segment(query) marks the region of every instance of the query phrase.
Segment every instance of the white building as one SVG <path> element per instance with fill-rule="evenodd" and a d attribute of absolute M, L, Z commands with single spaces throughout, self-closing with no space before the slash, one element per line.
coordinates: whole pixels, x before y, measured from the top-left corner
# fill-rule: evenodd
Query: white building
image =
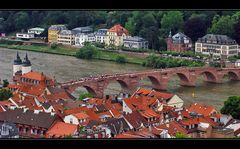
<path fill-rule="evenodd" d="M 37 27 L 36 28 L 32 28 L 28 29 L 28 33 L 31 34 L 41 35 L 40 34 L 46 29 Z"/>
<path fill-rule="evenodd" d="M 100 29 L 94 33 L 96 38 L 96 42 L 103 43 L 107 42 L 106 41 L 107 35 L 106 36 L 107 32 L 108 29 Z"/>
<path fill-rule="evenodd" d="M 84 43 L 87 42 L 91 42 L 91 43 L 96 41 L 96 38 L 94 34 L 93 33 L 89 34 L 82 33 L 78 33 L 77 35 L 76 33 L 75 40 L 75 45 L 80 47 L 84 46 Z"/>
<path fill-rule="evenodd" d="M 34 34 L 30 33 L 16 33 L 16 38 L 19 39 L 23 39 L 27 40 L 32 39 L 34 38 Z"/>
<path fill-rule="evenodd" d="M 195 52 L 204 54 L 205 55 L 211 55 L 215 57 L 220 57 L 227 58 L 231 56 L 238 55 L 239 50 L 239 46 L 236 41 L 232 39 L 225 35 L 218 35 L 208 34 L 203 37 L 198 39 L 196 43 L 195 44 Z"/>
<path fill-rule="evenodd" d="M 148 48 L 148 41 L 140 37 L 136 36 L 132 37 L 129 37 L 125 39 L 123 39 L 123 41 L 124 47 L 131 48 L 144 48 L 144 49 Z"/>
<path fill-rule="evenodd" d="M 67 123 L 78 125 L 86 125 L 89 117 L 88 115 L 82 112 L 81 113 L 71 114 L 64 117 L 64 122 Z"/>

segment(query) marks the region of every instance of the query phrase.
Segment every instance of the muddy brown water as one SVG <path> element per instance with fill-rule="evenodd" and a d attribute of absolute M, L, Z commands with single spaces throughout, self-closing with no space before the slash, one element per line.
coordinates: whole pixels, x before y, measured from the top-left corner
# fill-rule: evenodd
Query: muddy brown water
<path fill-rule="evenodd" d="M 58 82 L 63 82 L 73 80 L 91 75 L 106 74 L 123 73 L 128 72 L 145 70 L 150 68 L 143 67 L 139 65 L 129 64 L 118 64 L 114 62 L 105 61 L 99 60 L 84 60 L 78 59 L 74 57 L 68 56 L 58 55 L 42 53 L 27 51 L 29 58 L 32 63 L 32 69 L 36 71 L 43 72 L 51 77 L 55 77 Z M 215 106 L 219 109 L 222 107 L 223 103 L 229 96 L 240 95 L 239 89 L 240 87 L 240 82 L 233 81 L 228 81 L 227 77 L 224 84 L 215 84 L 207 83 L 203 82 L 202 76 L 198 76 L 197 87 L 184 87 L 177 85 L 179 82 L 179 78 L 176 76 L 174 76 L 169 83 L 168 91 L 176 94 L 181 97 L 184 101 L 186 106 L 191 103 L 198 102 L 209 104 Z M 13 61 L 16 55 L 16 50 L 12 49 L 0 48 L 0 79 L 6 79 L 11 80 L 12 76 L 12 67 Z M 120 85 L 116 81 L 110 84 L 104 92 L 106 94 L 114 94 L 118 93 L 121 89 Z M 140 82 L 140 86 L 150 88 L 151 84 L 150 80 L 145 79 Z M 22 60 L 24 58 L 26 51 L 19 50 L 19 53 Z M 74 94 L 77 95 L 81 91 L 86 89 L 81 88 Z M 195 98 L 191 95 L 194 93 L 195 94 Z"/>

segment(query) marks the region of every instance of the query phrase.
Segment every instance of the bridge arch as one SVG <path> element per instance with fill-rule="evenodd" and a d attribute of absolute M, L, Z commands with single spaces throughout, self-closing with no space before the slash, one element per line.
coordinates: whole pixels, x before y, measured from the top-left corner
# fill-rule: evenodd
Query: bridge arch
<path fill-rule="evenodd" d="M 237 72 L 233 71 L 229 71 L 225 73 L 223 77 L 228 76 L 228 79 L 231 80 L 240 80 L 240 76 Z"/>
<path fill-rule="evenodd" d="M 107 83 L 104 85 L 104 95 L 106 95 L 108 90 L 110 90 L 114 93 L 118 94 L 120 92 L 124 92 L 128 91 L 129 87 L 128 83 L 124 80 L 118 79 L 114 80 L 110 80 L 105 82 Z M 119 91 L 119 88 L 120 87 L 121 89 Z M 118 88 L 117 86 L 118 86 L 120 86 Z M 113 86 L 114 84 L 115 86 Z"/>
<path fill-rule="evenodd" d="M 142 76 L 139 80 L 138 85 L 138 87 L 143 87 L 144 85 L 144 83 L 149 83 L 149 82 L 152 84 L 146 84 L 149 85 L 151 86 L 151 88 L 158 89 L 161 84 L 160 83 L 160 82 L 157 77 L 156 77 L 152 75 L 144 75 L 146 76 Z"/>
<path fill-rule="evenodd" d="M 78 97 L 81 93 L 89 92 L 87 93 L 91 94 L 93 97 L 97 97 L 97 93 L 93 87 L 86 85 L 83 85 L 79 86 L 75 86 L 73 90 L 72 89 L 72 93 L 77 99 Z"/>
<path fill-rule="evenodd" d="M 208 82 L 217 82 L 217 78 L 216 74 L 212 73 L 214 72 L 208 71 L 203 71 L 197 74 L 197 77 L 201 76 L 199 75 L 204 75 L 204 80 Z"/>

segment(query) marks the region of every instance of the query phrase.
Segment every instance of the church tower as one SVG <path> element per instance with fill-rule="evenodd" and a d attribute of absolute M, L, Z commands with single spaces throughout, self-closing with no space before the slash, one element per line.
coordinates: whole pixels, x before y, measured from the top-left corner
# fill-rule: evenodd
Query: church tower
<path fill-rule="evenodd" d="M 31 63 L 29 59 L 28 58 L 27 52 L 26 55 L 22 64 L 22 74 L 23 74 L 27 73 L 31 71 Z"/>
<path fill-rule="evenodd" d="M 15 61 L 14 59 L 13 68 L 13 76 L 15 76 L 16 72 L 18 72 L 22 70 L 22 61 L 20 57 L 18 51 L 17 53 Z"/>

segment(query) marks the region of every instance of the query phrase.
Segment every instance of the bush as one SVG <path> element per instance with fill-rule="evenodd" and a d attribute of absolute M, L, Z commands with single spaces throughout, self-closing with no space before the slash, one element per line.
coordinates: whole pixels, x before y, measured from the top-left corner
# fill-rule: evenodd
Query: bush
<path fill-rule="evenodd" d="M 13 96 L 12 92 L 8 89 L 0 89 L 0 101 L 6 100 Z"/>
<path fill-rule="evenodd" d="M 14 45 L 22 45 L 23 42 L 21 41 L 16 41 L 4 40 L 0 40 L 0 44 Z"/>
<path fill-rule="evenodd" d="M 80 100 L 82 100 L 89 97 L 89 98 L 93 97 L 90 93 L 82 92 L 81 94 L 80 92 L 79 99 Z"/>
<path fill-rule="evenodd" d="M 149 56 L 148 56 L 146 60 L 143 64 L 144 66 L 156 68 L 165 68 L 180 67 L 184 66 L 193 67 L 199 67 L 204 66 L 204 63 L 199 61 L 182 60 L 180 59 L 168 58 L 160 57 L 155 55 L 151 55 Z"/>
<path fill-rule="evenodd" d="M 123 56 L 118 55 L 115 60 L 117 63 L 126 63 L 127 61 L 125 57 Z"/>
<path fill-rule="evenodd" d="M 49 46 L 53 49 L 56 49 L 58 47 L 57 43 L 53 43 Z"/>
<path fill-rule="evenodd" d="M 97 51 L 95 47 L 91 45 L 87 45 L 79 49 L 79 51 L 77 51 L 76 56 L 77 58 L 88 59 L 92 59 L 95 54 L 96 56 L 97 52 Z"/>

